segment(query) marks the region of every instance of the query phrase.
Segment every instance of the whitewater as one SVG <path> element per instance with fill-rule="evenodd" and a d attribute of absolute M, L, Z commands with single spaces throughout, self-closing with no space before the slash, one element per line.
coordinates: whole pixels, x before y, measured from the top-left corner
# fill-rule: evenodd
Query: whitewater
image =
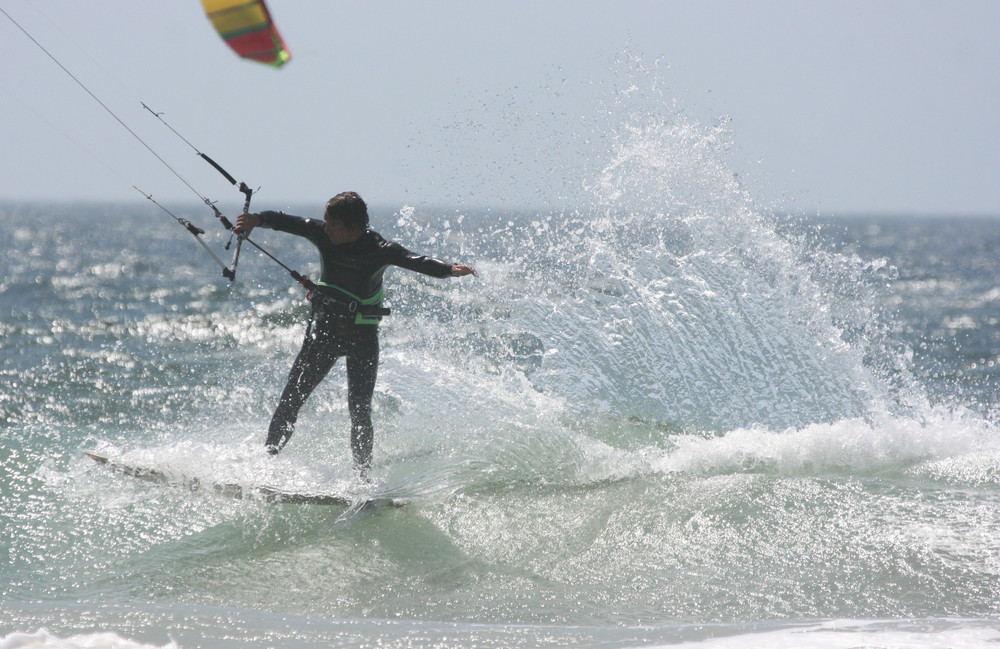
<path fill-rule="evenodd" d="M 301 289 L 267 259 L 246 250 L 232 287 L 176 223 L 146 204 L 0 204 L 0 374 L 0 522 L 0 647 L 737 647 L 973 647 L 1000 642 L 1000 451 L 995 406 L 997 379 L 995 227 L 988 220 L 872 218 L 838 221 L 775 214 L 760 206 L 726 161 L 731 137 L 724 124 L 704 125 L 678 111 L 627 112 L 604 133 L 611 144 L 597 172 L 583 179 L 592 199 L 570 209 L 521 211 L 372 204 L 373 228 L 416 251 L 474 264 L 481 278 L 447 282 L 390 270 L 375 411 L 376 443 L 372 484 L 358 483 L 350 463 L 343 365 L 335 369 L 305 407 L 290 446 L 275 459 L 262 452 L 264 430 L 300 341 L 308 308 Z M 131 480 L 88 461 L 85 449 L 187 478 L 403 501 L 400 508 L 326 508 L 239 501 Z M 258 230 L 253 237 L 295 268 L 316 271 L 309 243 Z M 320 216 L 323 196 L 313 205 L 286 206 L 292 213 Z M 187 205 L 177 214 L 208 223 L 203 207 Z M 207 238 L 221 250 L 223 232 Z"/>

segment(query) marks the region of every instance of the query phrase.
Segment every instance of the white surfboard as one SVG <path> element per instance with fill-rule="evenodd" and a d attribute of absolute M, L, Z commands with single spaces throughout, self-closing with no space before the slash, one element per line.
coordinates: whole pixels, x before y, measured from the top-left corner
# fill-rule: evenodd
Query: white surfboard
<path fill-rule="evenodd" d="M 136 466 L 106 457 L 93 452 L 83 451 L 91 459 L 115 472 L 147 482 L 178 487 L 194 493 L 208 493 L 240 500 L 254 500 L 274 504 L 316 505 L 339 506 L 347 508 L 356 507 L 360 504 L 367 506 L 374 505 L 398 507 L 403 504 L 391 499 L 381 498 L 360 502 L 356 499 L 350 499 L 340 495 L 288 491 L 268 486 L 252 486 L 233 483 L 218 483 L 166 472 L 158 469 Z"/>

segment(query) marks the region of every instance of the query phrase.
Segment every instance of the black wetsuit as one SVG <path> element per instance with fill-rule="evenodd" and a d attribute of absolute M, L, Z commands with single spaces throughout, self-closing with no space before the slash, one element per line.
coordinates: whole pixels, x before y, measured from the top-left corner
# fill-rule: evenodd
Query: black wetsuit
<path fill-rule="evenodd" d="M 348 402 L 351 421 L 351 446 L 355 465 L 363 472 L 370 468 L 373 442 L 372 412 L 371 405 L 377 374 L 379 350 L 378 322 L 387 311 L 381 306 L 383 273 L 389 265 L 393 265 L 436 277 L 448 277 L 451 273 L 451 265 L 433 258 L 415 255 L 400 245 L 386 240 L 376 232 L 368 230 L 356 241 L 335 246 L 326 234 L 323 221 L 292 216 L 279 212 L 261 212 L 261 226 L 305 237 L 317 247 L 321 255 L 322 267 L 319 286 L 312 298 L 312 312 L 301 349 L 295 360 L 269 427 L 266 445 L 270 453 L 277 453 L 289 440 L 301 406 L 341 356 L 345 356 L 348 382 Z"/>

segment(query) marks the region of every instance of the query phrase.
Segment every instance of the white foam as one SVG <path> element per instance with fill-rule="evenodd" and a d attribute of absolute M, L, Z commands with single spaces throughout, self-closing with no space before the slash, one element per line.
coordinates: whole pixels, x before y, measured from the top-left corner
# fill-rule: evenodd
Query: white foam
<path fill-rule="evenodd" d="M 814 625 L 800 626 L 780 630 L 759 632 L 667 645 L 672 648 L 723 649 L 842 649 L 861 647 L 872 649 L 938 649 L 945 647 L 952 649 L 977 649 L 1000 642 L 1000 629 L 998 625 L 977 621 L 899 621 L 877 622 L 838 620 Z"/>
<path fill-rule="evenodd" d="M 866 473 L 890 470 L 905 470 L 918 463 L 933 462 L 997 448 L 997 430 L 993 425 L 968 411 L 931 410 L 920 418 L 885 414 L 869 419 L 846 419 L 833 423 L 812 424 L 801 428 L 778 431 L 758 427 L 737 429 L 718 437 L 682 436 L 676 439 L 676 448 L 652 463 L 655 470 L 666 472 L 714 473 L 733 471 L 762 471 L 789 474 L 839 472 Z"/>
<path fill-rule="evenodd" d="M 0 649 L 158 649 L 157 645 L 146 644 L 124 638 L 114 633 L 107 632 L 73 635 L 62 639 L 43 628 L 33 633 L 19 632 L 12 633 L 0 639 Z M 162 646 L 163 649 L 177 649 L 177 645 L 172 641 Z"/>

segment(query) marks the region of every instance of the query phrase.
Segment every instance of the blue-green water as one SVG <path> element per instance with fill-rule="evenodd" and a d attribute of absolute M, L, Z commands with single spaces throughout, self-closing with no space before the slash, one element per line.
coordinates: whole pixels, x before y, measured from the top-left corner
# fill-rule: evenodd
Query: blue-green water
<path fill-rule="evenodd" d="M 373 210 L 373 226 L 417 251 L 476 265 L 481 277 L 445 281 L 390 270 L 380 376 L 375 401 L 376 441 L 373 485 L 358 484 L 351 471 L 343 369 L 339 366 L 309 401 L 289 448 L 275 460 L 262 453 L 263 432 L 302 334 L 307 305 L 284 271 L 248 248 L 232 288 L 184 230 L 149 205 L 0 205 L 0 522 L 0 646 L 112 646 L 114 642 L 191 647 L 623 647 L 684 643 L 696 646 L 975 646 L 1000 639 L 1000 448 L 996 420 L 998 361 L 997 222 L 949 217 L 934 219 L 868 218 L 819 223 L 773 218 L 757 209 L 729 173 L 667 127 L 624 136 L 618 157 L 594 183 L 595 201 L 571 213 L 502 213 L 392 206 Z M 405 500 L 406 507 L 357 511 L 237 501 L 134 481 L 102 469 L 81 455 L 87 448 L 187 477 Z M 253 238 L 300 271 L 316 267 L 312 246 L 287 235 L 257 231 Z M 214 228 L 204 207 L 178 206 L 180 215 Z M 207 241 L 222 254 L 223 234 L 210 231 Z"/>

